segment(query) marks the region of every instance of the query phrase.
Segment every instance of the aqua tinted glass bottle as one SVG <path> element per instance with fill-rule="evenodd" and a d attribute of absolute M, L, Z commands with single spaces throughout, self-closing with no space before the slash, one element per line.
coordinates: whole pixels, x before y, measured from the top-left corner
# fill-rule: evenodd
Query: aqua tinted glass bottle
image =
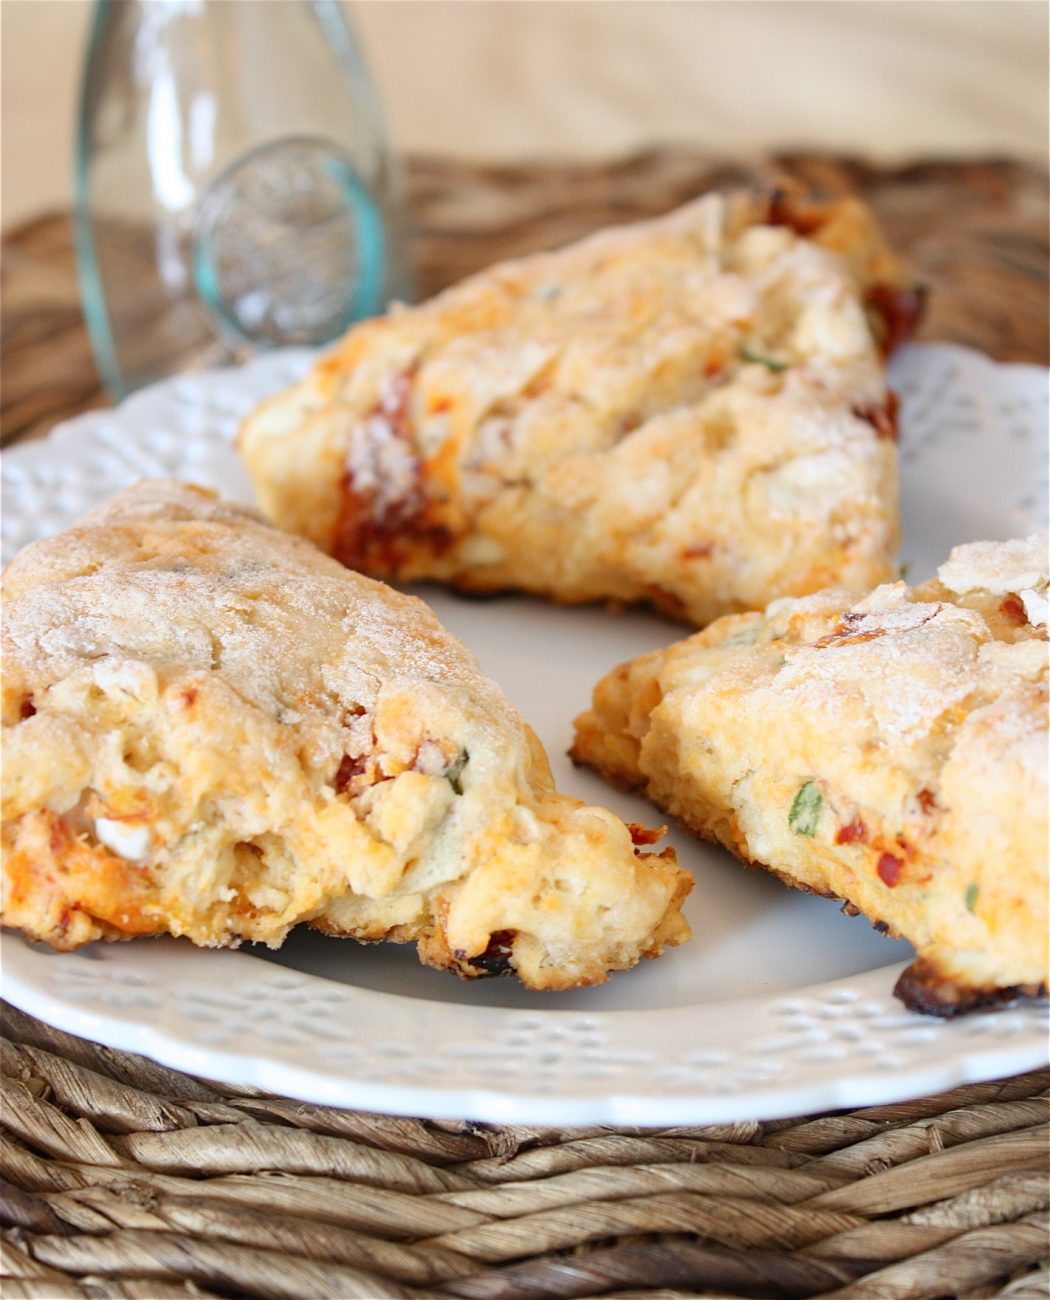
<path fill-rule="evenodd" d="M 375 93 L 344 10 L 335 0 L 96 0 L 81 95 L 77 142 L 75 222 L 82 303 L 102 379 L 115 398 L 178 369 L 227 361 L 263 347 L 325 343 L 358 320 L 411 293 L 401 207 Z"/>

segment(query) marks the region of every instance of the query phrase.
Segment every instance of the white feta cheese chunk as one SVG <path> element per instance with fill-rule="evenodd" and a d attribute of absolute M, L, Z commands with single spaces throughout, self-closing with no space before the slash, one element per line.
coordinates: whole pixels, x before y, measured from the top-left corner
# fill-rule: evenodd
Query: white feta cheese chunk
<path fill-rule="evenodd" d="M 100 842 L 119 856 L 127 860 L 142 860 L 149 851 L 151 838 L 149 828 L 141 824 L 127 824 L 121 821 L 100 817 L 95 819 L 95 835 Z"/>
<path fill-rule="evenodd" d="M 1027 589 L 1020 592 L 1020 598 L 1023 604 L 1028 622 L 1034 626 L 1047 627 L 1050 610 L 1047 594 L 1033 589 Z"/>

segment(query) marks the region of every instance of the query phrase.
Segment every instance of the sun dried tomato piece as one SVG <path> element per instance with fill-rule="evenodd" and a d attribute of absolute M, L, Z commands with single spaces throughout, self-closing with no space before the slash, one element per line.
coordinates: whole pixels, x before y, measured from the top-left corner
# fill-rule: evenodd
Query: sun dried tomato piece
<path fill-rule="evenodd" d="M 377 401 L 361 424 L 362 454 L 369 471 L 364 477 L 364 486 L 359 485 L 349 464 L 343 479 L 340 505 L 331 540 L 331 553 L 348 567 L 385 575 L 394 574 L 416 549 L 429 549 L 439 555 L 449 548 L 454 540 L 449 530 L 432 519 L 435 503 L 427 495 L 428 466 L 416 448 L 411 403 L 418 367 L 411 367 L 386 379 Z M 397 470 L 391 471 L 384 460 L 391 447 L 398 448 L 398 455 L 392 458 Z M 396 481 L 378 486 L 372 481 L 396 472 Z"/>
<path fill-rule="evenodd" d="M 897 394 L 892 390 L 888 390 L 885 403 L 862 406 L 854 406 L 852 410 L 853 414 L 869 423 L 874 428 L 877 439 L 890 441 L 895 443 L 899 441 L 899 429 L 898 416 L 900 403 Z"/>
<path fill-rule="evenodd" d="M 888 358 L 898 347 L 915 333 L 925 314 L 927 292 L 924 286 L 905 287 L 882 283 L 873 285 L 868 289 L 865 300 L 870 312 L 874 314 L 880 326 L 878 342 L 883 355 Z"/>
<path fill-rule="evenodd" d="M 362 775 L 366 771 L 367 763 L 363 756 L 354 757 L 350 755 L 344 755 L 333 780 L 334 789 L 340 794 L 346 790 L 355 777 Z"/>
<path fill-rule="evenodd" d="M 860 816 L 854 816 L 851 821 L 840 827 L 836 835 L 836 844 L 844 844 L 867 841 L 867 829 Z"/>
<path fill-rule="evenodd" d="M 897 885 L 900 880 L 903 864 L 901 859 L 885 851 L 880 857 L 877 864 L 876 871 L 883 883 L 892 888 Z"/>
<path fill-rule="evenodd" d="M 425 472 L 421 462 L 417 462 L 417 481 L 411 493 L 402 501 L 386 506 L 380 518 L 373 495 L 356 491 L 350 473 L 344 475 L 340 507 L 332 537 L 332 555 L 347 567 L 385 576 L 393 576 L 415 551 L 424 550 L 439 556 L 447 552 L 456 541 L 452 531 L 444 525 L 430 522 L 429 517 L 432 504 L 426 500 L 422 487 Z"/>
<path fill-rule="evenodd" d="M 650 845 L 656 843 L 665 833 L 666 827 L 654 829 L 635 823 L 627 823 L 632 843 L 636 846 Z"/>

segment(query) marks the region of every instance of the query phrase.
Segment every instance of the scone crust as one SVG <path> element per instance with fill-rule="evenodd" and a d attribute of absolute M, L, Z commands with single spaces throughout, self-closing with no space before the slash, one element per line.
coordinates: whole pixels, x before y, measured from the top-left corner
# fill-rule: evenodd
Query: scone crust
<path fill-rule="evenodd" d="M 524 588 L 559 601 L 649 602 L 673 616 L 699 625 L 729 611 L 760 608 L 776 595 L 805 594 L 837 582 L 865 588 L 892 577 L 897 539 L 896 404 L 886 387 L 880 344 L 894 345 L 915 322 L 917 307 L 865 206 L 852 200 L 807 206 L 795 196 L 708 195 L 663 218 L 600 233 L 565 249 L 495 266 L 421 305 L 360 324 L 296 386 L 263 404 L 242 427 L 239 445 L 265 511 L 281 526 L 303 534 L 353 568 L 399 580 L 436 579 L 478 593 Z"/>
<path fill-rule="evenodd" d="M 537 988 L 593 983 L 689 935 L 679 908 L 690 883 L 669 852 L 645 853 L 613 814 L 557 794 L 541 744 L 470 655 L 422 603 L 354 573 L 248 510 L 186 485 L 145 481 L 63 534 L 25 549 L 4 574 L 3 683 L 3 921 L 61 949 L 93 940 L 170 932 L 210 946 L 253 940 L 275 945 L 300 921 L 366 940 L 416 941 L 425 960 L 469 976 L 510 971 Z"/>
<path fill-rule="evenodd" d="M 763 612 L 722 619 L 686 641 L 620 666 L 597 685 L 592 708 L 577 720 L 573 756 L 621 786 L 637 788 L 699 835 L 723 844 L 749 865 L 763 866 L 799 888 L 841 899 L 884 930 L 912 941 L 919 956 L 899 982 L 897 993 L 914 1008 L 946 1016 L 1023 993 L 1045 992 L 1047 981 L 1047 741 L 1046 538 L 958 547 L 935 579 L 916 587 L 887 583 L 866 596 L 839 590 L 773 603 Z"/>

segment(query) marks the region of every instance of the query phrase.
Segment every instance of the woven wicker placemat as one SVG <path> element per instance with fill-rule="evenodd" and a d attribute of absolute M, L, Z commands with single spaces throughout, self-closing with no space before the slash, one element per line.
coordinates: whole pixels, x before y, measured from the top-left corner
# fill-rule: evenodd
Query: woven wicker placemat
<path fill-rule="evenodd" d="M 446 1296 L 478 1300 L 535 1300 L 540 1297 L 822 1297 L 908 1300 L 937 1297 L 1034 1299 L 1047 1295 L 1047 1071 L 966 1087 L 932 1098 L 809 1119 L 657 1130 L 557 1129 L 403 1119 L 307 1105 L 191 1078 L 136 1056 L 74 1039 L 6 1007 L 3 1019 L 4 1152 L 5 1296 L 177 1296 L 326 1297 Z"/>
<path fill-rule="evenodd" d="M 4 1297 L 287 1297 L 296 1300 L 420 1296 L 494 1300 L 588 1297 L 855 1298 L 859 1300 L 1035 1300 L 1050 1295 L 1048 1071 L 972 1086 L 916 1101 L 812 1118 L 689 1129 L 544 1129 L 389 1117 L 313 1106 L 184 1076 L 147 1060 L 71 1037 L 5 1006 L 2 1012 L 3 1247 L 0 1286 Z M 665 210 L 703 188 L 735 184 L 786 169 L 829 192 L 860 189 L 935 293 L 925 336 L 970 343 L 1003 360 L 1047 360 L 1046 176 L 1010 162 L 922 163 L 897 169 L 798 155 L 751 169 L 676 150 L 603 166 L 484 167 L 416 159 L 407 167 L 421 289 L 431 291 L 496 258 L 554 245 L 602 224 Z M 41 435 L 60 418 L 103 402 L 77 306 L 68 216 L 36 220 L 4 240 L 2 433 L 5 442 Z"/>

